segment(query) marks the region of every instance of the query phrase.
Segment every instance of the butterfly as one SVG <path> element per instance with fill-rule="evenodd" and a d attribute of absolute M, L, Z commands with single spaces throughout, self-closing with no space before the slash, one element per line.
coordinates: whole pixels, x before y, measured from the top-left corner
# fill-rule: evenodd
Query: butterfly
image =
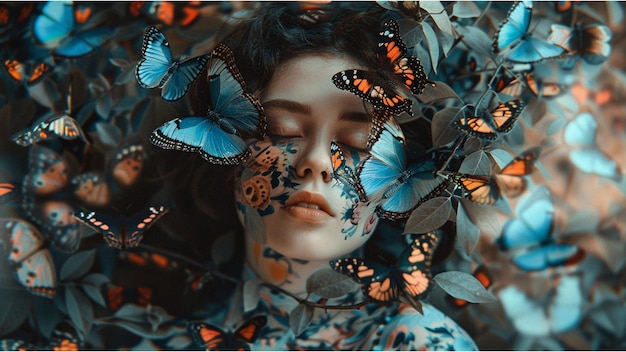
<path fill-rule="evenodd" d="M 142 286 L 140 285 L 135 287 L 123 286 L 108 286 L 104 288 L 104 295 L 107 307 L 113 310 L 119 310 L 123 305 L 130 304 L 136 304 L 142 306 L 147 306 L 151 304 L 152 298 L 152 289 L 147 286 Z"/>
<path fill-rule="evenodd" d="M 583 172 L 596 174 L 601 176 L 606 177 L 619 181 L 622 175 L 618 164 L 598 148 L 596 142 L 596 135 L 597 123 L 593 115 L 586 112 L 576 116 L 574 120 L 570 121 L 566 126 L 564 130 L 564 141 L 568 146 L 573 147 L 569 153 L 569 157 L 573 164 Z"/>
<path fill-rule="evenodd" d="M 453 121 L 453 125 L 461 131 L 471 136 L 477 137 L 484 140 L 491 141 L 496 140 L 499 134 L 506 134 L 512 130 L 523 108 L 523 104 L 519 99 L 515 99 L 505 102 L 501 102 L 494 108 L 489 111 L 484 107 L 479 105 L 475 108 L 473 113 L 468 116 L 461 117 L 460 119 Z"/>
<path fill-rule="evenodd" d="M 198 322 L 192 323 L 188 325 L 188 330 L 197 345 L 207 350 L 231 350 L 246 351 L 250 350 L 250 344 L 254 343 L 258 337 L 262 328 L 267 324 L 267 317 L 263 315 L 252 318 L 245 322 L 233 332 L 226 332 L 219 328 L 210 324 Z"/>
<path fill-rule="evenodd" d="M 50 67 L 46 62 L 42 62 L 34 66 L 29 67 L 29 69 L 27 72 L 26 64 L 17 60 L 5 60 L 4 65 L 8 72 L 11 77 L 17 82 L 25 82 L 29 85 L 33 85 L 41 81 L 44 76 L 44 73 L 48 71 Z"/>
<path fill-rule="evenodd" d="M 41 14 L 36 17 L 33 26 L 33 33 L 36 39 L 47 47 L 52 48 L 52 53 L 56 56 L 67 58 L 74 58 L 83 56 L 90 53 L 95 49 L 103 45 L 110 35 L 112 31 L 110 28 L 100 27 L 86 29 L 82 30 L 80 25 L 86 22 L 89 17 L 86 3 L 73 5 L 70 1 L 52 1 L 47 3 L 42 7 Z"/>
<path fill-rule="evenodd" d="M 423 202 L 440 194 L 447 186 L 444 180 L 434 174 L 435 167 L 434 161 L 430 159 L 419 161 L 407 166 L 407 155 L 405 138 L 400 127 L 393 119 L 389 119 L 384 125 L 377 139 L 373 144 L 370 151 L 371 155 L 364 158 L 357 168 L 356 173 L 358 190 L 363 201 L 382 200 L 377 211 L 380 216 L 393 219 L 408 217 L 413 210 Z"/>
<path fill-rule="evenodd" d="M 399 256 L 396 262 L 390 265 L 354 257 L 337 259 L 330 261 L 331 268 L 340 273 L 348 276 L 363 286 L 363 290 L 368 297 L 378 302 L 389 302 L 398 300 L 401 295 L 413 303 L 425 297 L 432 285 L 430 268 L 432 255 L 438 243 L 438 237 L 433 232 L 414 238 L 412 242 Z"/>
<path fill-rule="evenodd" d="M 208 117 L 194 116 L 175 119 L 166 123 L 154 131 L 150 137 L 150 141 L 157 146 L 166 149 L 174 149 L 189 152 L 197 152 L 206 160 L 214 164 L 227 165 L 234 165 L 239 164 L 246 160 L 250 153 L 244 140 L 240 137 L 240 133 L 256 133 L 264 136 L 266 127 L 265 116 L 260 101 L 250 94 L 245 92 L 246 85 L 236 65 L 232 50 L 224 44 L 220 44 L 212 53 L 208 73 L 209 78 L 211 107 L 208 112 Z"/>
<path fill-rule="evenodd" d="M 36 143 L 54 138 L 61 138 L 67 140 L 71 140 L 79 138 L 88 143 L 86 137 L 77 121 L 66 113 L 59 113 L 44 119 L 33 127 L 19 132 L 12 136 L 10 140 L 21 146 L 26 147 Z"/>
<path fill-rule="evenodd" d="M 597 65 L 601 64 L 607 60 L 611 51 L 611 47 L 609 42 L 612 36 L 611 30 L 607 26 L 596 24 L 592 24 L 584 26 L 577 24 L 572 28 L 567 26 L 557 24 L 553 24 L 551 28 L 551 33 L 547 40 L 565 49 L 569 56 L 578 56 L 588 63 L 593 65 Z M 570 69 L 576 64 L 576 57 L 564 61 L 563 68 Z"/>
<path fill-rule="evenodd" d="M 5 249 L 8 253 L 8 259 L 9 263 L 15 266 L 15 272 L 18 282 L 34 294 L 50 298 L 54 297 L 56 293 L 57 282 L 56 269 L 51 255 L 48 249 L 45 248 L 45 240 L 36 227 L 24 220 L 16 218 L 0 218 L 0 240 L 4 245 Z"/>
<path fill-rule="evenodd" d="M 106 243 L 110 246 L 121 250 L 138 246 L 143 237 L 143 233 L 153 225 L 159 219 L 170 210 L 164 206 L 151 206 L 129 216 L 125 216 L 115 217 L 109 214 L 102 213 L 93 211 L 89 212 L 77 212 L 73 215 L 80 221 L 103 235 Z"/>
<path fill-rule="evenodd" d="M 170 47 L 165 35 L 155 27 L 149 26 L 146 30 L 143 38 L 142 53 L 142 58 L 139 62 L 136 68 L 136 78 L 139 84 L 145 88 L 160 88 L 162 98 L 168 101 L 173 101 L 178 100 L 186 94 L 191 84 L 205 67 L 208 61 L 208 56 L 204 55 L 186 60 L 181 59 L 173 60 Z"/>
<path fill-rule="evenodd" d="M 21 340 L 13 339 L 0 340 L 0 350 L 9 351 L 77 351 L 82 347 L 82 343 L 74 326 L 66 321 L 64 321 L 56 325 L 53 331 L 48 344 L 43 346 L 31 344 Z"/>
<path fill-rule="evenodd" d="M 580 278 L 573 276 L 560 276 L 557 281 L 556 289 L 538 300 L 529 297 L 515 286 L 509 286 L 501 290 L 497 294 L 507 317 L 511 320 L 515 329 L 519 333 L 529 337 L 540 337 L 568 331 L 577 326 L 583 317 L 582 309 L 585 299 L 582 294 Z"/>
<path fill-rule="evenodd" d="M 4 202 L 9 200 L 13 198 L 19 193 L 19 189 L 17 187 L 15 183 L 7 182 L 3 182 L 1 183 L 0 184 L 0 202 Z"/>
<path fill-rule="evenodd" d="M 52 242 L 55 247 L 65 252 L 72 253 L 76 251 L 80 244 L 81 236 L 77 222 L 72 216 L 74 209 L 66 194 L 69 185 L 70 173 L 70 167 L 67 160 L 52 149 L 39 145 L 32 145 L 29 150 L 28 171 L 23 180 L 22 189 L 23 198 L 22 203 L 24 209 L 32 221 L 41 227 L 42 231 Z"/>
<path fill-rule="evenodd" d="M 505 94 L 512 97 L 520 97 L 522 94 L 522 89 L 524 86 L 522 79 L 518 78 L 518 73 L 504 66 L 500 66 L 495 72 L 491 78 L 488 85 L 489 89 L 498 93 Z"/>
<path fill-rule="evenodd" d="M 555 208 L 548 189 L 544 187 L 539 187 L 518 203 L 517 209 L 518 217 L 507 220 L 504 225 L 501 236 L 495 241 L 502 250 L 514 250 L 513 262 L 516 266 L 525 271 L 534 271 L 543 270 L 549 267 L 578 262 L 582 257 L 583 251 L 573 244 L 558 242 L 551 238 Z"/>
<path fill-rule="evenodd" d="M 357 189 L 356 176 L 353 169 L 347 166 L 346 158 L 341 147 L 335 142 L 331 142 L 330 149 L 331 154 L 332 174 L 334 178 L 345 185 L 347 185 L 352 189 Z"/>
<path fill-rule="evenodd" d="M 179 264 L 175 261 L 164 255 L 158 253 L 145 251 L 137 252 L 123 251 L 119 253 L 120 259 L 127 262 L 140 267 L 147 268 L 155 268 L 160 270 L 169 271 L 175 270 L 179 268 Z"/>
<path fill-rule="evenodd" d="M 531 72 L 525 72 L 523 76 L 527 86 L 530 91 L 536 96 L 540 98 L 552 98 L 561 95 L 564 91 L 565 87 L 558 83 L 550 82 L 546 82 L 542 80 L 537 80 Z"/>
<path fill-rule="evenodd" d="M 506 18 L 501 24 L 496 34 L 492 47 L 495 54 L 499 54 L 506 50 L 505 57 L 508 61 L 527 63 L 537 62 L 545 59 L 559 57 L 564 53 L 565 49 L 548 41 L 540 39 L 534 37 L 532 33 L 528 32 L 532 15 L 532 1 L 516 2 L 511 8 Z"/>
<path fill-rule="evenodd" d="M 428 80 L 423 67 L 419 59 L 415 57 L 406 57 L 407 48 L 400 36 L 398 23 L 394 20 L 389 20 L 384 25 L 380 35 L 378 58 L 380 69 L 376 72 L 367 71 L 359 69 L 352 69 L 339 72 L 333 75 L 332 80 L 337 88 L 349 91 L 371 103 L 375 109 L 389 110 L 395 114 L 406 112 L 411 114 L 412 101 L 398 93 L 396 89 L 396 79 L 407 89 L 414 94 L 421 94 L 428 83 L 433 83 Z"/>

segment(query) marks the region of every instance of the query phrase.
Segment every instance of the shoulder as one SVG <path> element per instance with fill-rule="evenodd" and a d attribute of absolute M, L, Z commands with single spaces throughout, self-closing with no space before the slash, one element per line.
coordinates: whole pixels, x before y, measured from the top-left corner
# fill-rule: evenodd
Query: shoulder
<path fill-rule="evenodd" d="M 401 303 L 395 313 L 386 317 L 387 322 L 378 333 L 377 341 L 370 347 L 385 350 L 479 350 L 471 337 L 456 322 L 433 306 L 425 303 L 423 305 L 423 315 L 408 305 Z"/>

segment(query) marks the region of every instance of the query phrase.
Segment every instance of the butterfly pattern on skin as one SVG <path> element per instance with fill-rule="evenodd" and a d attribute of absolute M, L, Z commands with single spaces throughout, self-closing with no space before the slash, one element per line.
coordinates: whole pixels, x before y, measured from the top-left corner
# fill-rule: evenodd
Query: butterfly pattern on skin
<path fill-rule="evenodd" d="M 446 177 L 461 189 L 463 197 L 473 202 L 480 204 L 492 205 L 497 203 L 501 198 L 503 192 L 512 197 L 519 196 L 526 188 L 526 180 L 522 177 L 529 174 L 533 171 L 534 163 L 538 159 L 541 149 L 537 147 L 527 150 L 516 157 L 498 172 L 490 176 L 482 175 L 475 175 L 445 171 L 440 171 L 439 174 Z"/>
<path fill-rule="evenodd" d="M 64 58 L 75 58 L 83 56 L 90 53 L 95 49 L 99 47 L 107 41 L 112 32 L 111 28 L 101 27 L 91 28 L 82 30 L 79 28 L 81 23 L 87 22 L 86 13 L 79 7 L 83 5 L 76 5 L 69 1 L 53 1 L 45 4 L 42 9 L 40 14 L 36 17 L 33 23 L 33 35 L 39 42 L 52 49 L 52 53 L 56 56 Z"/>
<path fill-rule="evenodd" d="M 160 88 L 162 99 L 169 101 L 175 101 L 181 99 L 187 92 L 191 84 L 205 67 L 208 61 L 208 56 L 204 55 L 186 60 L 182 59 L 173 60 L 171 50 L 165 35 L 153 26 L 149 26 L 146 30 L 143 38 L 142 53 L 142 58 L 139 62 L 135 70 L 137 82 L 144 88 Z"/>
<path fill-rule="evenodd" d="M 78 249 L 81 239 L 78 223 L 72 216 L 74 209 L 66 194 L 69 185 L 70 169 L 67 160 L 50 148 L 39 145 L 30 146 L 28 165 L 28 172 L 23 179 L 22 190 L 22 206 L 31 220 L 40 226 L 45 236 L 50 239 L 55 247 L 65 252 L 72 253 Z"/>
<path fill-rule="evenodd" d="M 502 250 L 507 251 L 514 250 L 513 263 L 523 271 L 538 271 L 554 266 L 559 266 L 569 263 L 575 263 L 583 258 L 584 251 L 574 244 L 559 242 L 552 238 L 555 207 L 551 199 L 550 191 L 542 185 L 528 196 L 519 202 L 517 208 L 518 217 L 508 220 L 504 225 L 501 236 L 495 241 Z"/>
<path fill-rule="evenodd" d="M 264 314 L 253 318 L 245 322 L 233 332 L 226 332 L 216 326 L 209 324 L 200 322 L 190 323 L 188 326 L 188 330 L 197 346 L 207 350 L 233 350 L 246 351 L 250 350 L 250 344 L 254 343 L 258 337 L 262 328 L 267 324 L 267 318 Z"/>
<path fill-rule="evenodd" d="M 54 297 L 56 293 L 57 283 L 56 269 L 49 250 L 45 246 L 45 240 L 36 227 L 24 220 L 17 218 L 0 218 L 0 240 L 7 254 L 9 263 L 15 267 L 15 274 L 19 283 L 34 294 L 49 298 Z"/>
<path fill-rule="evenodd" d="M 241 137 L 242 133 L 258 135 L 262 138 L 265 134 L 266 126 L 266 118 L 260 101 L 246 91 L 246 85 L 236 65 L 232 51 L 227 45 L 220 44 L 212 53 L 208 71 L 211 107 L 208 112 L 208 116 L 193 116 L 175 119 L 170 121 L 153 131 L 150 137 L 151 142 L 160 148 L 179 150 L 187 152 L 197 152 L 206 160 L 212 163 L 222 165 L 235 165 L 240 164 L 248 158 L 250 153 L 245 142 Z"/>
<path fill-rule="evenodd" d="M 414 94 L 421 94 L 428 83 L 433 84 L 427 78 L 420 60 L 415 57 L 407 57 L 407 48 L 400 36 L 398 22 L 389 19 L 384 25 L 379 37 L 379 49 L 378 56 L 379 66 L 378 71 L 374 72 L 358 69 L 352 69 L 339 72 L 334 75 L 332 79 L 333 83 L 340 89 L 349 91 L 371 103 L 375 109 L 388 110 L 396 114 L 404 112 L 411 114 L 412 101 L 398 92 L 397 86 L 400 85 Z"/>
<path fill-rule="evenodd" d="M 407 299 L 417 309 L 419 300 L 426 296 L 432 285 L 430 268 L 432 255 L 438 243 L 438 236 L 432 232 L 414 238 L 412 242 L 399 256 L 396 263 L 386 264 L 354 257 L 337 259 L 330 261 L 330 265 L 334 270 L 351 278 L 361 285 L 367 297 L 379 302 L 390 302 L 397 301 L 401 295 Z"/>
<path fill-rule="evenodd" d="M 523 108 L 523 104 L 519 99 L 516 99 L 505 102 L 501 102 L 494 108 L 489 111 L 479 104 L 474 110 L 472 114 L 453 121 L 453 125 L 461 131 L 469 135 L 488 141 L 493 141 L 497 139 L 499 134 L 506 134 L 512 130 Z"/>
<path fill-rule="evenodd" d="M 370 151 L 371 155 L 364 158 L 356 169 L 357 186 L 362 202 L 373 201 L 381 201 L 377 212 L 380 217 L 394 219 L 408 217 L 412 211 L 425 201 L 438 195 L 447 187 L 446 180 L 435 175 L 435 166 L 433 160 L 418 161 L 407 166 L 407 154 L 404 136 L 400 127 L 393 119 L 389 119 L 384 125 L 377 139 L 373 144 Z"/>
<path fill-rule="evenodd" d="M 44 76 L 45 72 L 49 71 L 50 66 L 46 63 L 42 62 L 36 65 L 30 67 L 29 73 L 27 73 L 26 64 L 17 60 L 5 60 L 4 65 L 11 78 L 20 83 L 24 82 L 28 85 L 33 85 L 41 81 Z"/>
<path fill-rule="evenodd" d="M 509 61 L 525 63 L 531 63 L 541 61 L 545 59 L 561 57 L 565 49 L 546 40 L 535 38 L 532 33 L 528 32 L 530 25 L 532 14 L 532 1 L 526 0 L 525 1 L 517 2 L 512 6 L 506 18 L 501 24 L 498 30 L 495 34 L 495 38 L 492 47 L 495 54 L 502 54 Z"/>
<path fill-rule="evenodd" d="M 103 235 L 104 239 L 109 246 L 121 250 L 138 246 L 143 236 L 144 232 L 152 226 L 159 219 L 169 211 L 169 208 L 162 206 L 150 206 L 129 216 L 115 216 L 100 212 L 76 212 L 74 215 L 78 220 Z"/>
<path fill-rule="evenodd" d="M 11 140 L 22 147 L 26 147 L 39 142 L 55 138 L 61 138 L 65 140 L 82 139 L 85 143 L 89 143 L 86 138 L 80 126 L 76 120 L 66 113 L 59 113 L 44 119 L 40 122 L 34 125 L 34 127 L 18 132 L 11 137 Z"/>

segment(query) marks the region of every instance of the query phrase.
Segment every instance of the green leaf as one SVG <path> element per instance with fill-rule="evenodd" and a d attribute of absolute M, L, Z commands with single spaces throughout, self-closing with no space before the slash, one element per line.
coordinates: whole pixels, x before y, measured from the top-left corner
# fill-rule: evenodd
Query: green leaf
<path fill-rule="evenodd" d="M 472 1 L 457 1 L 453 6 L 452 15 L 459 18 L 475 18 L 480 16 L 481 12 L 480 8 Z"/>
<path fill-rule="evenodd" d="M 94 317 L 93 307 L 87 297 L 79 290 L 76 287 L 68 286 L 65 291 L 65 301 L 70 318 L 75 327 L 80 331 L 83 336 L 88 335 L 92 325 Z"/>
<path fill-rule="evenodd" d="M 79 252 L 73 255 L 66 260 L 63 265 L 60 272 L 60 280 L 65 282 L 70 281 L 74 281 L 80 278 L 86 274 L 91 268 L 95 259 L 96 250 L 88 250 Z"/>
<path fill-rule="evenodd" d="M 314 308 L 305 304 L 298 304 L 289 314 L 289 324 L 290 328 L 294 333 L 296 337 L 306 330 L 307 327 L 310 323 L 313 317 Z"/>
<path fill-rule="evenodd" d="M 474 175 L 490 175 L 491 171 L 489 159 L 488 155 L 482 150 L 478 150 L 465 158 L 462 163 L 459 169 L 459 172 L 462 173 Z"/>
<path fill-rule="evenodd" d="M 480 233 L 480 229 L 470 220 L 466 212 L 463 207 L 462 203 L 459 203 L 457 210 L 456 226 L 457 232 L 457 240 L 460 246 L 464 250 L 466 255 L 471 255 L 474 251 L 478 242 Z"/>
<path fill-rule="evenodd" d="M 87 295 L 90 298 L 101 306 L 106 306 L 106 303 L 102 294 L 102 287 L 105 283 L 109 282 L 108 278 L 102 274 L 97 273 L 93 273 L 82 280 L 80 286 Z"/>
<path fill-rule="evenodd" d="M 461 100 L 455 91 L 449 86 L 445 83 L 440 81 L 435 81 L 435 87 L 427 86 L 422 94 L 416 95 L 417 99 L 424 104 L 431 104 L 442 100 L 449 99 L 454 99 Z"/>
<path fill-rule="evenodd" d="M 431 124 L 431 128 L 433 141 L 433 145 L 437 147 L 443 146 L 455 140 L 459 136 L 460 132 L 452 125 L 452 121 L 458 116 L 460 109 L 455 107 L 449 107 L 435 113 Z"/>
<path fill-rule="evenodd" d="M 497 302 L 497 298 L 492 294 L 472 275 L 458 271 L 447 271 L 438 274 L 433 279 L 441 288 L 453 297 L 475 303 L 488 303 Z"/>
<path fill-rule="evenodd" d="M 315 272 L 308 277 L 306 284 L 307 293 L 313 293 L 325 298 L 334 298 L 339 297 L 355 289 L 357 285 L 353 280 L 346 276 L 338 273 L 330 268 L 324 268 Z"/>
<path fill-rule="evenodd" d="M 431 65 L 431 69 L 436 73 L 436 69 L 438 65 L 440 48 L 439 45 L 439 41 L 437 37 L 435 32 L 429 24 L 425 22 L 422 22 L 422 30 L 423 30 L 427 45 L 430 56 Z"/>
<path fill-rule="evenodd" d="M 434 22 L 441 31 L 449 35 L 453 35 L 452 29 L 452 25 L 449 19 L 448 15 L 440 1 L 422 1 L 418 3 L 420 7 L 430 14 Z"/>
<path fill-rule="evenodd" d="M 451 209 L 450 197 L 436 197 L 425 202 L 421 205 L 412 213 L 408 219 L 404 229 L 404 234 L 418 234 L 427 233 L 440 228 L 448 220 Z"/>

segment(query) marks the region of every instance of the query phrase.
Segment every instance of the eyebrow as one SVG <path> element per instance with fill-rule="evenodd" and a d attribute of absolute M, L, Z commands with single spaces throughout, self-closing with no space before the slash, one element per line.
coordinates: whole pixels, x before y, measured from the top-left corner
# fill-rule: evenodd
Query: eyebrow
<path fill-rule="evenodd" d="M 299 102 L 290 100 L 282 99 L 275 99 L 262 103 L 264 109 L 279 109 L 294 113 L 305 114 L 311 114 L 312 110 L 310 106 Z M 351 111 L 353 112 L 346 112 L 341 115 L 339 119 L 344 121 L 367 122 L 371 122 L 372 120 L 371 116 L 365 112 Z"/>

